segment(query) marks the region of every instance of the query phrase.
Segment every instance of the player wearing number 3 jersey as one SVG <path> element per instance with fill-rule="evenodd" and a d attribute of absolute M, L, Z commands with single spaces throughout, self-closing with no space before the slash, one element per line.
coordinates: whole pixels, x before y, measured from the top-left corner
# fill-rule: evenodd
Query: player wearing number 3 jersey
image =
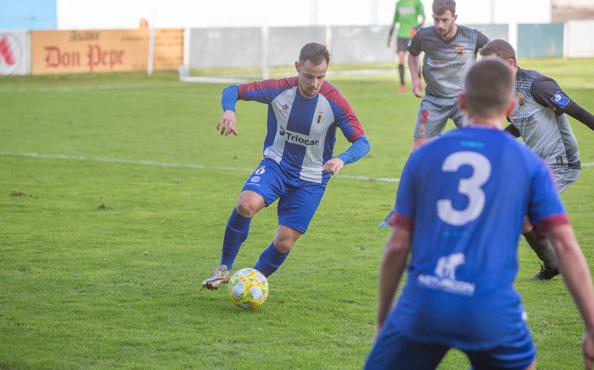
<path fill-rule="evenodd" d="M 450 347 L 464 351 L 475 369 L 535 369 L 536 350 L 531 338 L 521 300 L 513 285 L 518 270 L 517 247 L 526 214 L 539 233 L 549 236 L 558 255 L 560 269 L 585 321 L 587 330 L 584 342 L 585 361 L 588 366 L 594 357 L 594 293 L 589 271 L 570 225 L 550 174 L 542 159 L 501 130 L 501 123 L 514 107 L 513 95 L 514 81 L 512 70 L 501 60 L 486 58 L 471 68 L 465 79 L 465 89 L 460 98 L 460 105 L 470 119 L 467 125 L 423 146 L 411 155 L 402 174 L 394 213 L 390 220 L 393 230 L 387 242 L 381 268 L 378 313 L 378 336 L 366 363 L 366 369 L 435 369 Z M 394 310 L 389 313 L 410 252 L 412 256 L 408 265 L 407 282 Z"/>

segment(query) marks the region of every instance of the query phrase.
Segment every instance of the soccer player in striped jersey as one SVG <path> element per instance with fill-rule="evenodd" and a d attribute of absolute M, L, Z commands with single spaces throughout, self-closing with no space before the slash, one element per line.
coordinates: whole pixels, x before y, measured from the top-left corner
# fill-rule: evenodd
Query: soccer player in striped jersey
<path fill-rule="evenodd" d="M 365 365 L 365 369 L 435 369 L 450 348 L 456 348 L 464 352 L 475 369 L 535 369 L 536 350 L 530 334 L 520 296 L 514 289 L 514 281 L 518 271 L 517 240 L 522 230 L 524 217 L 528 216 L 538 232 L 549 237 L 559 258 L 559 268 L 585 323 L 583 346 L 584 364 L 590 370 L 594 359 L 594 291 L 588 266 L 574 235 L 550 173 L 542 159 L 501 130 L 503 121 L 514 108 L 514 75 L 510 67 L 497 58 L 485 58 L 473 66 L 466 76 L 464 92 L 460 97 L 460 106 L 467 114 L 468 120 L 464 127 L 449 132 L 412 153 L 401 176 L 394 213 L 390 220 L 393 230 L 388 238 L 381 267 L 377 321 L 379 332 Z M 408 271 L 406 284 L 393 310 L 394 299 L 406 265 Z"/>
<path fill-rule="evenodd" d="M 511 124 L 505 129 L 515 137 L 521 137 L 529 148 L 542 157 L 553 173 L 559 192 L 563 192 L 571 184 L 577 180 L 581 167 L 577 142 L 568 121 L 567 114 L 594 130 L 594 116 L 569 97 L 554 80 L 535 71 L 523 69 L 518 66 L 515 50 L 507 41 L 497 39 L 490 42 L 483 47 L 480 52 L 481 56 L 498 56 L 504 60 L 512 67 L 516 74 L 516 97 L 518 104 L 508 117 Z M 541 270 L 533 276 L 534 280 L 550 280 L 559 273 L 553 249 L 548 239 L 538 239 L 530 223 L 526 223 L 524 233 L 525 238 L 542 262 Z"/>
<path fill-rule="evenodd" d="M 260 210 L 278 200 L 278 230 L 272 242 L 263 252 L 254 267 L 266 276 L 270 276 L 284 261 L 297 240 L 306 230 L 319 205 L 331 175 L 337 175 L 343 166 L 354 162 L 363 157 L 371 148 L 359 121 L 347 101 L 334 86 L 325 80 L 330 58 L 327 48 L 322 44 L 308 43 L 301 49 L 299 59 L 295 64 L 297 77 L 244 84 L 225 88 L 222 97 L 223 114 L 216 127 L 222 135 L 237 134 L 235 106 L 237 100 L 256 101 L 268 105 L 267 133 L 264 143 L 264 158 L 247 180 L 228 221 L 224 237 L 220 264 L 209 278 L 202 283 L 205 288 L 216 289 L 223 283 L 228 282 L 233 264 L 241 245 L 247 238 L 251 220 Z M 336 156 L 332 154 L 338 129 L 352 145 L 346 151 Z"/>

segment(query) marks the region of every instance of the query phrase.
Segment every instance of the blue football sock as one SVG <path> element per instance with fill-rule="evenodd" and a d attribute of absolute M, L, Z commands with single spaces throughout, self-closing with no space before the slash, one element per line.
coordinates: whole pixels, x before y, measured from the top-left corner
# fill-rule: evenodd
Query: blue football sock
<path fill-rule="evenodd" d="M 239 214 L 235 208 L 234 208 L 229 219 L 226 227 L 222 249 L 221 263 L 227 266 L 231 270 L 232 266 L 242 244 L 246 239 L 248 235 L 251 218 L 245 217 Z"/>
<path fill-rule="evenodd" d="M 290 252 L 284 253 L 277 250 L 273 243 L 269 247 L 264 250 L 260 256 L 258 261 L 253 268 L 261 272 L 264 276 L 268 277 L 277 270 L 287 257 Z"/>

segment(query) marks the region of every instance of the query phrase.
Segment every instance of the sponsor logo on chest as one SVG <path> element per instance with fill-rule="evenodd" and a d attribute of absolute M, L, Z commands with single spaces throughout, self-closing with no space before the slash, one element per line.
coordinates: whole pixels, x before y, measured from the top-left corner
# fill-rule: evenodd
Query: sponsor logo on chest
<path fill-rule="evenodd" d="M 309 136 L 299 134 L 288 130 L 284 127 L 280 126 L 279 136 L 283 137 L 288 142 L 305 146 L 314 146 L 319 144 L 319 139 L 314 138 L 310 138 Z"/>

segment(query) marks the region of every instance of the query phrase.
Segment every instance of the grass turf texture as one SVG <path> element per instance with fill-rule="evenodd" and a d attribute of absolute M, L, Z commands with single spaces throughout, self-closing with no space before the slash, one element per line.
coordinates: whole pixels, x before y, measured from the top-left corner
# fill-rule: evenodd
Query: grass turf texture
<path fill-rule="evenodd" d="M 27 77 L 0 78 L 0 221 L 0 368 L 21 369 L 66 368 L 291 368 L 360 369 L 373 341 L 379 264 L 387 232 L 376 226 L 393 204 L 396 184 L 338 178 L 333 179 L 307 234 L 298 243 L 282 268 L 269 279 L 271 292 L 268 302 L 258 312 L 243 312 L 232 305 L 224 289 L 212 293 L 198 286 L 217 264 L 225 223 L 246 177 L 261 159 L 266 107 L 257 103 L 238 103 L 238 137 L 220 137 L 213 128 L 220 114 L 219 95 L 223 85 L 181 84 L 173 73 L 160 73 L 149 79 L 140 74 Z M 412 132 L 419 101 L 410 94 L 397 94 L 395 73 L 362 77 L 340 77 L 330 80 L 346 95 L 363 123 L 373 148 L 367 158 L 342 170 L 341 175 L 398 178 L 412 143 Z M 523 296 L 532 332 L 539 350 L 539 369 L 575 369 L 581 366 L 582 323 L 561 279 L 534 283 L 528 278 L 539 269 L 537 258 L 523 240 L 519 247 L 520 269 L 516 286 Z M 590 111 L 594 111 L 594 60 L 521 60 L 521 66 L 536 69 L 557 79 L 566 92 Z M 584 168 L 578 181 L 562 195 L 590 266 L 594 268 L 594 233 L 589 226 L 594 209 L 594 168 Z M 275 205 L 256 216 L 249 237 L 236 262 L 235 268 L 252 266 L 275 233 Z M 594 162 L 594 137 L 589 129 L 572 120 L 584 164 Z M 452 350 L 439 369 L 467 369 L 464 356 Z M 87 160 L 27 157 L 23 153 L 82 156 Z M 146 161 L 206 166 L 202 168 L 159 167 Z M 339 133 L 336 150 L 337 154 L 347 146 Z M 127 160 L 132 163 L 113 163 L 112 159 Z"/>

